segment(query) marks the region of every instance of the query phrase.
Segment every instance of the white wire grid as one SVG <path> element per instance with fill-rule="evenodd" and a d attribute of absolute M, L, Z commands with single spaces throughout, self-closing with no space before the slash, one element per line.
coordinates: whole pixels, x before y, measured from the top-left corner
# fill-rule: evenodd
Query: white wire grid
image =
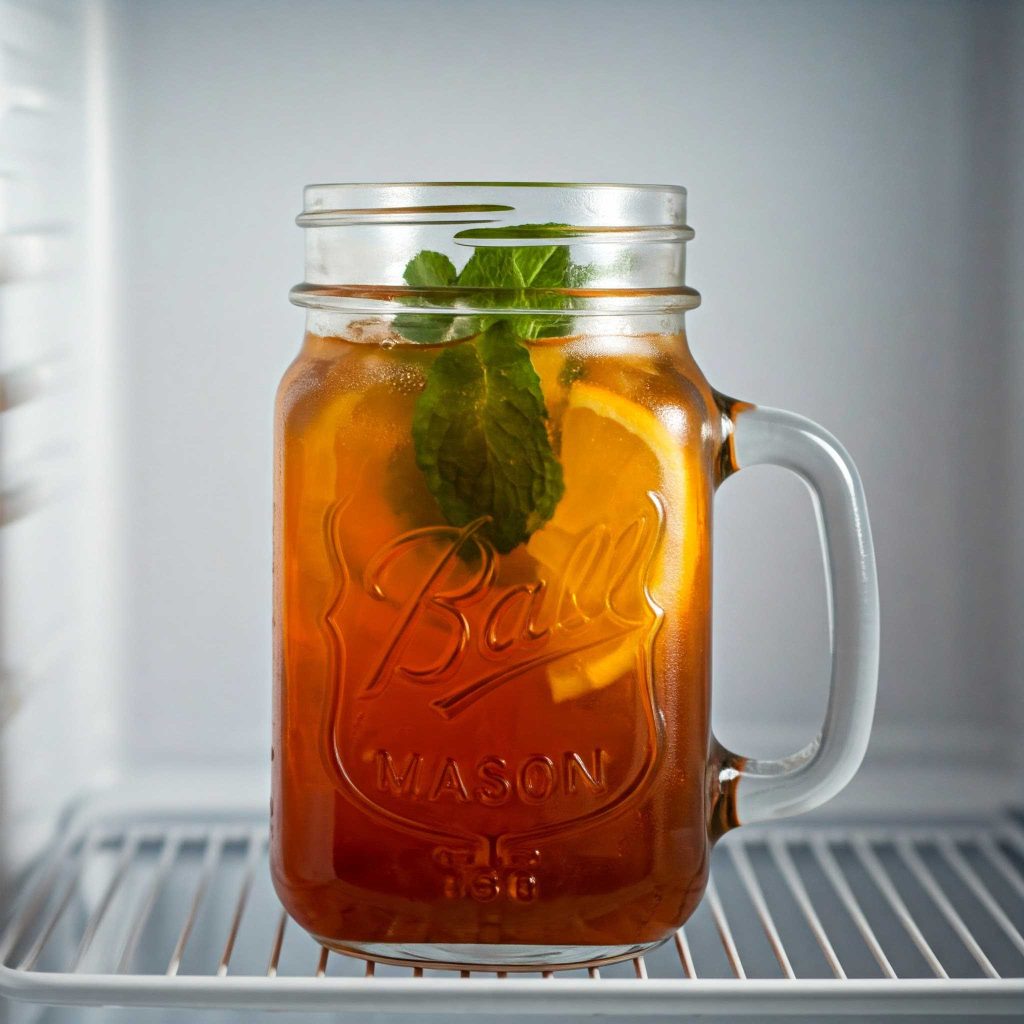
<path fill-rule="evenodd" d="M 154 818 L 100 820 L 69 832 L 23 890 L 0 941 L 0 995 L 46 1003 L 342 1010 L 553 1013 L 720 1014 L 923 1013 L 1019 1013 L 1024 1007 L 1024 833 L 1013 819 L 954 826 L 789 826 L 733 834 L 715 851 L 711 884 L 699 910 L 671 942 L 634 961 L 598 969 L 530 973 L 423 970 L 366 962 L 327 951 L 286 918 L 268 880 L 266 831 L 260 822 L 242 817 Z"/>

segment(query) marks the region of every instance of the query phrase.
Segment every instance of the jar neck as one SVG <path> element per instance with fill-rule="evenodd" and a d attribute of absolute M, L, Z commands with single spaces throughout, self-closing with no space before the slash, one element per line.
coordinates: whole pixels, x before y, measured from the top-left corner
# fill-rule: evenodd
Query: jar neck
<path fill-rule="evenodd" d="M 573 317 L 669 315 L 696 307 L 700 296 L 685 286 L 685 244 L 694 234 L 685 223 L 685 190 L 669 186 L 563 185 L 500 183 L 429 184 L 309 186 L 305 192 L 305 208 L 297 221 L 306 231 L 306 280 L 292 291 L 292 301 L 307 307 L 359 315 L 435 312 L 441 306 L 458 314 L 489 311 L 513 314 L 525 308 L 571 310 Z"/>

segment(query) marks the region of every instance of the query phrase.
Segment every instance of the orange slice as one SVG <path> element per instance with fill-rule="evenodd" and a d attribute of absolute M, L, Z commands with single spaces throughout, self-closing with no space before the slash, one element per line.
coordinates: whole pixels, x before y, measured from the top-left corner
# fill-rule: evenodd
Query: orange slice
<path fill-rule="evenodd" d="M 566 489 L 552 520 L 530 538 L 526 549 L 545 571 L 550 599 L 558 603 L 557 616 L 564 621 L 566 609 L 580 607 L 576 619 L 592 631 L 606 629 L 610 639 L 602 644 L 599 637 L 580 652 L 551 663 L 548 681 L 555 701 L 568 700 L 607 686 L 638 667 L 639 645 L 647 631 L 641 625 L 623 638 L 622 620 L 654 625 L 666 578 L 666 545 L 681 543 L 678 528 L 661 529 L 658 519 L 668 502 L 678 509 L 687 493 L 684 448 L 655 413 L 612 391 L 580 380 L 571 387 L 562 421 L 561 459 Z"/>

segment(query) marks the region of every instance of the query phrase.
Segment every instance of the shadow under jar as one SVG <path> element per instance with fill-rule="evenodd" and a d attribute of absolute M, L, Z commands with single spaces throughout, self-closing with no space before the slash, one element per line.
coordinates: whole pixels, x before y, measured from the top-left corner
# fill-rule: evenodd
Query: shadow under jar
<path fill-rule="evenodd" d="M 659 186 L 469 183 L 311 186 L 305 191 L 306 281 L 291 296 L 307 309 L 306 339 L 278 389 L 276 428 L 275 629 L 272 867 L 277 892 L 293 918 L 329 948 L 404 963 L 510 969 L 607 962 L 635 955 L 671 936 L 701 900 L 713 841 L 737 823 L 804 811 L 835 794 L 856 771 L 868 739 L 877 671 L 877 591 L 866 508 L 856 469 L 838 442 L 807 419 L 730 400 L 712 390 L 688 350 L 683 316 L 700 298 L 684 284 L 685 190 Z M 806 478 L 821 514 L 833 612 L 832 686 L 823 731 L 803 751 L 776 763 L 743 759 L 723 749 L 710 734 L 712 504 L 715 490 L 735 469 L 758 462 L 781 463 Z"/>

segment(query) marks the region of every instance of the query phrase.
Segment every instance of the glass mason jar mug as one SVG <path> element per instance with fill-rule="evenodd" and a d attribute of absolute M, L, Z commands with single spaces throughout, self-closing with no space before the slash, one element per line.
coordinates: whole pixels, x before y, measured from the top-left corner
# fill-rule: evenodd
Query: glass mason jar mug
<path fill-rule="evenodd" d="M 639 954 L 674 933 L 702 897 L 713 842 L 734 825 L 808 810 L 842 789 L 863 758 L 873 712 L 878 652 L 877 586 L 866 507 L 857 471 L 838 441 L 804 418 L 731 400 L 712 390 L 687 348 L 683 316 L 700 298 L 684 285 L 685 191 L 672 186 L 474 184 L 314 185 L 305 192 L 306 280 L 291 296 L 308 311 L 305 341 L 279 388 L 277 405 L 272 873 L 289 913 L 327 947 L 403 963 L 506 968 L 599 963 Z M 823 730 L 803 751 L 778 761 L 747 760 L 724 749 L 710 734 L 712 503 L 716 488 L 737 469 L 756 463 L 782 464 L 806 479 L 818 510 L 828 571 L 832 629 L 832 686 Z"/>

